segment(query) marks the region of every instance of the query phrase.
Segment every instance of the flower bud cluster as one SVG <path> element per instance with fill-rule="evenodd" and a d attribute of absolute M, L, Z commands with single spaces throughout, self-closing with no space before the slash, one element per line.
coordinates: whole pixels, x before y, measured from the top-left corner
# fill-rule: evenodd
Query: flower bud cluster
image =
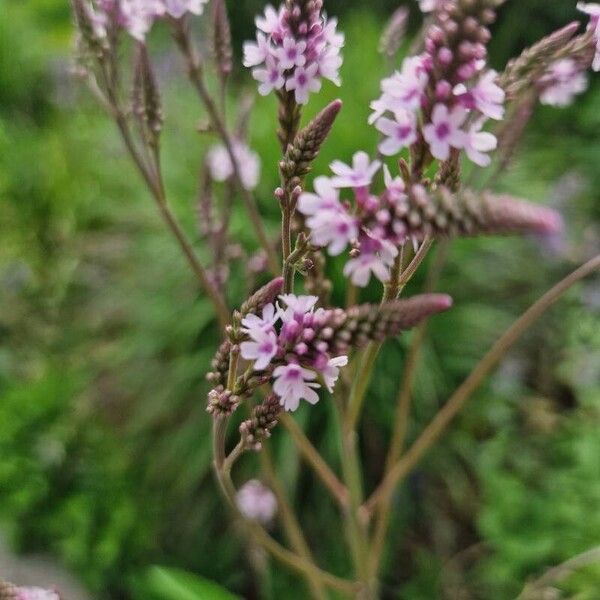
<path fill-rule="evenodd" d="M 257 406 L 253 409 L 251 418 L 245 421 L 240 425 L 239 429 L 245 448 L 259 452 L 262 447 L 262 443 L 271 436 L 271 431 L 276 425 L 282 409 L 279 397 L 274 394 L 269 394 L 265 399 L 262 404 Z"/>
<path fill-rule="evenodd" d="M 331 164 L 335 177 L 316 177 L 314 184 L 315 193 L 303 193 L 298 200 L 298 210 L 305 215 L 311 243 L 319 247 L 326 247 L 330 255 L 340 255 L 349 245 L 354 248 L 350 253 L 351 258 L 345 265 L 344 272 L 356 286 L 365 287 L 373 274 L 383 283 L 390 279 L 390 269 L 399 252 L 398 248 L 409 240 L 419 242 L 428 237 L 437 238 L 485 234 L 530 233 L 553 233 L 560 229 L 561 217 L 553 210 L 507 197 L 486 193 L 476 194 L 467 190 L 455 194 L 442 185 L 432 192 L 417 184 L 407 186 L 401 178 L 392 178 L 386 167 L 384 174 L 385 190 L 378 196 L 371 192 L 372 179 L 381 166 L 378 161 L 371 162 L 365 152 L 359 152 L 354 157 L 352 167 L 337 161 Z M 353 205 L 340 199 L 340 188 L 351 187 L 355 196 Z"/>
<path fill-rule="evenodd" d="M 252 69 L 253 78 L 260 83 L 258 90 L 261 95 L 268 95 L 272 90 L 293 92 L 297 104 L 307 104 L 311 92 L 318 92 L 321 87 L 321 79 L 327 79 L 340 86 L 339 70 L 342 64 L 341 49 L 344 44 L 344 35 L 337 32 L 337 23 L 335 19 L 327 20 L 322 13 L 322 0 L 289 0 L 277 11 L 271 5 L 267 6 L 263 17 L 256 17 L 257 34 L 256 42 L 246 42 L 244 46 L 244 65 Z"/>
<path fill-rule="evenodd" d="M 487 153 L 495 149 L 497 144 L 495 137 L 481 131 L 487 119 L 501 120 L 504 115 L 504 91 L 496 84 L 497 74 L 486 67 L 487 51 L 486 46 L 491 36 L 487 27 L 495 18 L 494 3 L 490 0 L 447 0 L 440 3 L 423 3 L 427 10 L 435 10 L 435 21 L 427 31 L 424 54 L 405 58 L 401 70 L 381 82 L 382 95 L 370 105 L 374 111 L 370 120 L 385 137 L 379 147 L 382 154 L 390 156 L 418 142 L 425 143 L 434 158 L 444 161 L 449 160 L 452 149 L 465 151 L 470 159 L 480 166 L 486 166 L 492 161 Z"/>
<path fill-rule="evenodd" d="M 281 304 L 267 305 L 263 310 L 261 316 L 253 314 L 247 316 L 242 322 L 247 338 L 240 343 L 241 357 L 253 363 L 253 369 L 273 379 L 272 388 L 280 404 L 286 411 L 296 411 L 302 398 L 311 404 L 316 404 L 320 400 L 316 390 L 323 386 L 332 392 L 339 376 L 340 369 L 348 363 L 347 355 L 351 349 L 361 347 L 372 340 L 381 340 L 387 337 L 394 336 L 432 314 L 445 310 L 451 306 L 450 297 L 443 295 L 418 296 L 406 301 L 397 301 L 382 305 L 364 305 L 346 310 L 315 308 L 318 298 L 314 296 L 297 296 L 290 294 L 279 296 Z M 242 435 L 250 435 L 252 443 L 260 443 L 262 433 L 274 419 L 271 403 L 258 409 L 264 412 L 253 415 L 253 419 L 243 424 Z"/>

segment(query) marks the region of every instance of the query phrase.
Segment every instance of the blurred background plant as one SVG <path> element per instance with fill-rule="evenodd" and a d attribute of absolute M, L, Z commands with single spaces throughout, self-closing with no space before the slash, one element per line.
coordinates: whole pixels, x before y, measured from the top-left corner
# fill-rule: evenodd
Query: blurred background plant
<path fill-rule="evenodd" d="M 0 521 L 3 534 L 17 552 L 45 552 L 59 558 L 99 598 L 171 598 L 173 577 L 166 571 L 146 570 L 151 563 L 179 567 L 216 581 L 243 597 L 305 598 L 286 571 L 274 569 L 259 587 L 213 483 L 204 373 L 216 346 L 218 328 L 207 300 L 199 296 L 185 264 L 128 163 L 112 125 L 71 76 L 72 30 L 68 6 L 61 0 L 0 0 Z M 384 597 L 414 600 L 432 598 L 503 599 L 517 596 L 526 584 L 549 568 L 600 544 L 600 327 L 600 284 L 597 279 L 581 285 L 538 323 L 474 399 L 450 433 L 412 476 L 396 499 L 391 537 L 398 540 L 385 558 Z M 455 297 L 455 309 L 431 322 L 414 388 L 415 410 L 408 437 L 424 425 L 510 321 L 556 280 L 598 250 L 600 219 L 600 89 L 597 83 L 569 110 L 540 109 L 502 189 L 556 206 L 564 213 L 568 233 L 550 246 L 516 238 L 454 242 L 439 288 Z M 356 149 L 375 149 L 376 132 L 364 124 L 388 64 L 377 50 L 383 24 L 399 1 L 329 1 L 328 12 L 339 17 L 347 39 L 341 96 L 346 105 L 314 171 L 324 173 L 333 157 L 348 160 Z M 203 116 L 191 89 L 186 87 L 177 55 L 157 54 L 166 111 L 164 138 L 167 182 L 178 216 L 198 240 L 195 170 L 206 143 L 191 126 Z M 318 506 L 318 510 L 302 511 L 303 525 L 321 563 L 342 572 L 350 560 L 336 544 L 334 507 L 322 502 L 320 485 L 307 475 L 285 433 L 272 439 L 276 461 L 296 506 Z M 572 2 L 508 1 L 496 26 L 491 63 L 498 67 L 526 45 L 577 16 Z M 369 396 L 364 441 L 373 459 L 371 485 L 380 474 L 400 373 L 411 337 L 388 342 Z M 280 211 L 271 193 L 277 183 L 278 146 L 273 134 L 275 100 L 258 100 L 250 124 L 251 145 L 261 156 L 263 168 L 257 196 L 263 214 L 276 230 Z M 330 407 L 322 403 L 296 415 L 324 455 L 335 465 L 335 437 Z M 553 584 L 557 598 L 596 598 L 600 585 L 600 566 L 592 564 Z M 229 2 L 237 51 L 250 34 L 262 1 Z M 233 214 L 233 229 L 244 249 L 254 245 L 242 209 Z M 416 2 L 410 2 L 409 33 L 420 26 Z M 232 281 L 255 277 L 239 260 Z M 327 86 L 313 112 L 339 92 Z M 236 73 L 235 94 L 247 83 L 247 74 Z M 334 269 L 334 289 L 344 289 L 340 269 Z M 415 294 L 423 288 L 422 276 L 410 283 Z M 242 283 L 230 296 L 241 300 Z M 363 298 L 377 300 L 374 288 Z M 247 461 L 248 477 L 256 466 Z"/>

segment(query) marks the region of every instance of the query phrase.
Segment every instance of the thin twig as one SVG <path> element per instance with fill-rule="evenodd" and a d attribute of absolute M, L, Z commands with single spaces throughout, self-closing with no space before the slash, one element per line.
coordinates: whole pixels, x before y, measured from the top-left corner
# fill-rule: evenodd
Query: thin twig
<path fill-rule="evenodd" d="M 528 328 L 553 304 L 576 283 L 600 268 L 600 254 L 577 269 L 550 290 L 524 313 L 498 340 L 425 429 L 403 457 L 392 468 L 362 508 L 362 515 L 365 520 L 369 519 L 377 506 L 415 466 L 426 452 L 438 439 L 492 369 Z"/>

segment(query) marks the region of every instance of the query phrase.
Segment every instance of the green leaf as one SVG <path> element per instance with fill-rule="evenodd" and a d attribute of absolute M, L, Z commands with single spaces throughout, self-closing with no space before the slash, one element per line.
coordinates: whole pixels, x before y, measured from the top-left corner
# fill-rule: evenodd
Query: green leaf
<path fill-rule="evenodd" d="M 214 582 L 185 571 L 177 569 L 153 566 L 149 570 L 145 579 L 146 588 L 148 593 L 158 600 L 240 600 L 240 598 Z"/>

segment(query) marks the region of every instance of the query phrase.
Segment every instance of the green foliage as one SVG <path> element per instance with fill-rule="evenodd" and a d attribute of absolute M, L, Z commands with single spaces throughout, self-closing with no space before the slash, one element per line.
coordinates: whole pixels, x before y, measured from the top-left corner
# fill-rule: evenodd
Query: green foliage
<path fill-rule="evenodd" d="M 0 470 L 0 515 L 17 550 L 46 550 L 60 557 L 101 598 L 202 598 L 204 581 L 162 567 L 147 572 L 147 564 L 170 564 L 199 573 L 246 597 L 257 597 L 256 582 L 211 476 L 210 428 L 204 409 L 207 385 L 202 378 L 219 336 L 210 311 L 135 174 L 109 121 L 65 75 L 69 25 L 66 3 L 58 0 L 0 1 Z M 396 499 L 384 584 L 387 597 L 419 600 L 450 595 L 457 587 L 474 598 L 506 598 L 519 592 L 525 581 L 599 542 L 598 436 L 599 409 L 597 319 L 589 317 L 595 288 L 586 284 L 544 320 L 501 367 L 499 375 L 475 397 L 451 433 L 414 474 Z M 567 257 L 555 258 L 530 240 L 490 239 L 454 243 L 439 289 L 455 296 L 456 309 L 432 320 L 414 390 L 414 411 L 408 434 L 411 441 L 512 319 L 586 253 L 583 240 L 594 236 L 600 151 L 599 94 L 593 89 L 573 111 L 542 110 L 527 141 L 529 149 L 502 183 L 503 188 L 542 202 L 555 195 L 555 182 L 576 165 L 584 187 L 563 205 L 569 225 Z M 364 124 L 386 66 L 376 50 L 381 20 L 363 6 L 355 14 L 341 13 L 348 41 L 341 91 L 328 84 L 307 110 L 306 120 L 340 93 L 345 106 L 312 176 L 324 173 L 333 158 L 348 160 L 357 149 L 374 150 L 377 132 Z M 197 135 L 192 126 L 203 115 L 190 88 L 161 70 L 166 109 L 165 168 L 170 200 L 189 234 L 197 241 L 195 205 L 197 163 L 211 139 Z M 340 540 L 337 511 L 301 463 L 287 434 L 277 430 L 272 445 L 277 465 L 320 564 L 340 574 L 349 573 L 349 558 Z M 410 336 L 386 344 L 370 393 L 362 439 L 370 458 L 367 486 L 372 487 L 380 476 L 401 370 Z M 272 128 L 277 107 L 272 97 L 258 99 L 251 124 L 251 141 L 264 162 L 258 202 L 275 234 L 280 212 L 271 192 L 277 183 L 279 151 Z M 332 403 L 324 401 L 295 415 L 330 464 L 339 469 Z M 528 3 L 507 3 L 494 58 L 500 64 L 514 44 L 530 42 Z M 303 598 L 306 590 L 280 567 L 271 569 L 268 584 L 274 597 Z M 561 583 L 566 593 L 593 598 L 599 570 L 590 567 Z M 250 252 L 256 243 L 241 207 L 233 216 L 234 237 Z M 239 304 L 246 287 L 245 263 L 239 260 L 232 275 L 231 303 Z M 547 3 L 534 3 L 548 19 L 534 25 L 547 31 L 555 19 L 566 19 L 563 8 Z M 259 3 L 236 3 L 237 32 Z M 248 458 L 234 475 L 239 482 L 257 473 L 258 461 Z M 331 267 L 338 302 L 344 301 L 340 264 Z M 406 292 L 417 293 L 424 283 L 420 274 Z M 374 285 L 362 298 L 376 300 L 379 292 Z M 515 23 L 522 24 L 517 43 L 513 38 Z"/>

